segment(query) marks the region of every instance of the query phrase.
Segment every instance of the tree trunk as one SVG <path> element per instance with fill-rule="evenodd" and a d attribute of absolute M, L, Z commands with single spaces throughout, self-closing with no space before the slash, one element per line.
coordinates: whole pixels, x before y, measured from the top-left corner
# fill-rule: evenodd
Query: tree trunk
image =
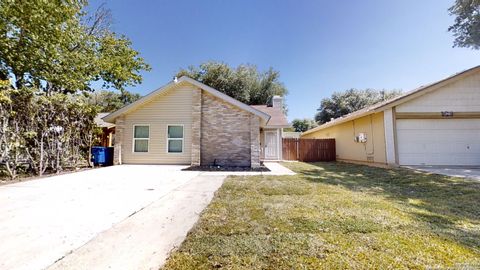
<path fill-rule="evenodd" d="M 19 89 L 23 87 L 24 83 L 23 75 L 22 73 L 17 71 L 18 72 L 14 72 L 15 80 L 15 85 L 16 89 Z"/>
<path fill-rule="evenodd" d="M 92 140 L 93 142 L 92 137 L 91 131 L 89 135 L 88 152 L 87 163 L 89 167 L 94 167 L 94 165 L 91 161 L 92 153 L 91 148 L 92 150 L 92 143 L 93 145 Z"/>
<path fill-rule="evenodd" d="M 55 169 L 57 174 L 61 171 L 61 167 L 60 156 L 61 151 L 60 144 L 58 136 L 56 138 L 56 162 Z"/>
<path fill-rule="evenodd" d="M 41 135 L 40 144 L 40 157 L 39 168 L 38 172 L 39 176 L 41 176 L 43 175 L 44 167 L 43 169 L 44 152 L 43 134 Z"/>

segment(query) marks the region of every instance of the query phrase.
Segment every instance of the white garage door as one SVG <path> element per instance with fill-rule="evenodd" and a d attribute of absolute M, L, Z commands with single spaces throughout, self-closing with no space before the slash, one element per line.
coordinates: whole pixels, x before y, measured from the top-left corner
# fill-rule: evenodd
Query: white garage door
<path fill-rule="evenodd" d="M 480 119 L 428 119 L 414 120 L 398 119 L 397 124 L 398 154 L 400 165 L 480 165 Z"/>

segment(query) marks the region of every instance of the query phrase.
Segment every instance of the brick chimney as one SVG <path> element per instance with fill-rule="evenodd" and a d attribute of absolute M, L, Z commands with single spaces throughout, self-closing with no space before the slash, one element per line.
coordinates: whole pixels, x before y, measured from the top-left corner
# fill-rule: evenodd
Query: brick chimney
<path fill-rule="evenodd" d="M 272 101 L 272 107 L 277 108 L 283 109 L 283 97 L 281 96 L 273 96 Z"/>

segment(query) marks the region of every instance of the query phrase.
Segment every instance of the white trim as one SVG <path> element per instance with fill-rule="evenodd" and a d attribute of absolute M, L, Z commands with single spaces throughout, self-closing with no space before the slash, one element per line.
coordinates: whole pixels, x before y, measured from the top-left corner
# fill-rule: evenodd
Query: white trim
<path fill-rule="evenodd" d="M 104 122 L 114 123 L 116 118 L 121 115 L 127 113 L 137 107 L 146 103 L 151 100 L 158 95 L 166 91 L 176 84 L 183 82 L 187 82 L 199 88 L 204 90 L 212 95 L 221 99 L 227 102 L 244 110 L 254 114 L 258 116 L 263 120 L 265 124 L 270 120 L 271 116 L 246 104 L 243 103 L 227 95 L 222 93 L 215 89 L 195 80 L 190 78 L 186 76 L 183 76 L 176 81 L 177 82 L 173 81 L 154 91 L 145 96 L 138 100 L 128 105 L 123 107 L 116 111 L 107 115 L 102 118 Z"/>
<path fill-rule="evenodd" d="M 393 113 L 392 109 L 388 109 L 384 111 L 384 128 L 385 140 L 386 160 L 387 164 L 395 164 L 395 151 L 394 134 Z"/>
<path fill-rule="evenodd" d="M 279 160 L 283 160 L 283 129 L 281 128 L 279 128 L 279 134 L 280 132 L 279 136 L 278 141 L 279 139 Z"/>
<path fill-rule="evenodd" d="M 118 152 L 119 158 L 118 158 L 119 160 L 118 161 L 120 166 L 122 163 L 122 145 L 120 142 L 119 146 L 119 150 Z"/>
<path fill-rule="evenodd" d="M 276 130 L 277 138 L 277 159 L 280 159 L 280 142 L 279 137 L 280 139 L 280 134 L 279 129 Z"/>
<path fill-rule="evenodd" d="M 184 141 L 185 137 L 185 133 L 184 124 L 167 124 L 166 127 L 166 153 L 169 154 L 183 154 L 184 152 L 184 145 L 185 145 Z M 168 135 L 168 130 L 170 126 L 181 126 L 182 128 L 182 138 L 169 138 Z M 182 141 L 182 151 L 180 152 L 169 152 L 169 142 L 170 140 L 174 140 L 178 141 L 178 140 Z"/>
<path fill-rule="evenodd" d="M 263 132 L 264 136 L 264 144 L 263 146 L 264 150 L 264 154 L 263 158 L 266 159 L 267 159 L 266 156 L 266 146 L 267 142 L 266 131 L 264 128 Z"/>
<path fill-rule="evenodd" d="M 137 154 L 145 153 L 149 153 L 150 141 L 150 124 L 135 124 L 133 125 L 132 136 L 132 153 Z M 138 126 L 148 126 L 148 138 L 135 138 L 135 127 Z M 147 152 L 136 152 L 135 149 L 135 140 L 146 140 L 148 141 L 147 146 Z"/>

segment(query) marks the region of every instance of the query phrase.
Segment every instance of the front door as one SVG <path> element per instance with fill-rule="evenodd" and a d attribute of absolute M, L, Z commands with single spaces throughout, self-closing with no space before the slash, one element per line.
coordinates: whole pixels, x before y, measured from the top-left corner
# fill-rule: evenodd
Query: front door
<path fill-rule="evenodd" d="M 277 136 L 277 132 L 275 131 L 265 131 L 265 159 L 278 159 L 278 153 Z"/>

